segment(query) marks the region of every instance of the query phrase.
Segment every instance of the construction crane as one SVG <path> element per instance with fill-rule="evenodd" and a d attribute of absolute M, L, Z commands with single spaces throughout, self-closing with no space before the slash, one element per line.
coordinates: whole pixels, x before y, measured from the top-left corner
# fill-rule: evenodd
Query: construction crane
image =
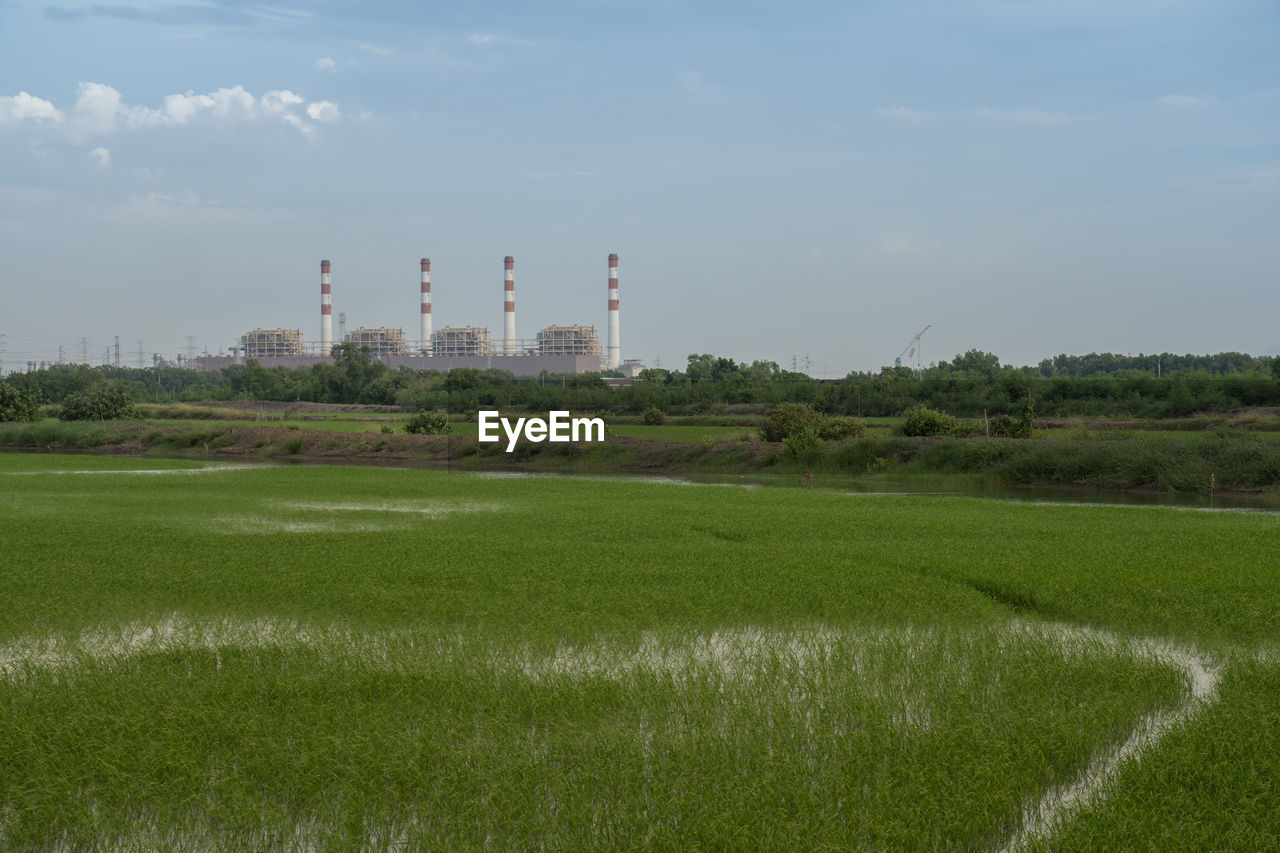
<path fill-rule="evenodd" d="M 932 324 L 929 324 L 917 334 L 914 337 L 895 360 L 895 367 L 901 367 L 904 355 L 909 363 L 911 358 L 917 353 L 922 336 L 930 329 Z"/>

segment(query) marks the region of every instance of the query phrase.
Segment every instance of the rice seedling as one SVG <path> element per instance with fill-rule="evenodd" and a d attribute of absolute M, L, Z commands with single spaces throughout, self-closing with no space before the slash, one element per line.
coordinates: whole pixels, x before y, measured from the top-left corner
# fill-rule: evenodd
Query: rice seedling
<path fill-rule="evenodd" d="M 861 496 L 820 489 L 715 487 L 602 478 L 494 477 L 389 468 L 224 466 L 196 461 L 0 454 L 0 847 L 408 849 L 502 847 L 928 848 L 1159 847 L 1256 846 L 1280 832 L 1270 780 L 1280 771 L 1277 710 L 1280 580 L 1269 556 L 1280 542 L 1277 515 L 1125 507 L 1067 507 L 949 498 Z"/>

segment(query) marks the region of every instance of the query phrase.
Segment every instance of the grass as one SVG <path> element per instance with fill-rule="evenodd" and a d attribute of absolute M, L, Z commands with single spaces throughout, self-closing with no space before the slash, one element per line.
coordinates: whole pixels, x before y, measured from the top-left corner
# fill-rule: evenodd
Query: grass
<path fill-rule="evenodd" d="M 1112 490 L 1142 490 L 1176 494 L 1208 495 L 1212 491 L 1275 491 L 1280 482 L 1280 446 L 1270 432 L 1229 427 L 1206 431 L 1073 429 L 1042 431 L 1032 440 L 969 438 L 924 439 L 875 434 L 858 439 L 826 443 L 793 456 L 784 446 L 761 443 L 755 431 L 741 427 L 674 425 L 610 425 L 611 441 L 573 446 L 522 443 L 509 455 L 506 440 L 476 447 L 477 424 L 453 423 L 453 444 L 410 441 L 393 422 L 331 419 L 314 421 L 149 420 L 145 423 L 111 422 L 62 423 L 49 419 L 32 424 L 0 424 L 0 445 L 46 448 L 122 448 L 130 452 L 224 454 L 240 456 L 314 454 L 365 456 L 380 454 L 439 459 L 451 454 L 459 464 L 583 471 L 625 470 L 742 473 L 770 470 L 788 478 L 808 471 L 826 476 L 923 480 L 947 478 L 967 484 L 1068 486 Z"/>
<path fill-rule="evenodd" d="M 313 418 L 309 416 L 305 418 L 294 418 L 277 420 L 231 419 L 217 420 L 217 428 L 222 429 L 237 427 L 265 427 L 283 429 L 338 432 L 379 433 L 383 424 L 391 422 L 398 433 L 403 433 L 403 424 L 393 422 L 390 416 L 383 420 L 355 420 L 335 418 Z M 149 418 L 145 421 L 149 424 L 173 426 L 189 425 L 190 421 L 185 419 Z"/>
<path fill-rule="evenodd" d="M 1280 735 L 1276 707 L 1280 606 L 1276 515 L 1136 508 L 1043 506 L 965 499 L 856 496 L 822 489 L 697 487 L 601 479 L 513 478 L 388 469 L 309 467 L 210 467 L 191 461 L 0 454 L 0 847 L 409 848 L 546 847 L 996 849 L 1018 828 L 1026 804 L 1080 773 L 1148 716 L 1187 701 L 1184 673 L 1143 648 L 1144 637 L 1198 649 L 1222 668 L 1221 695 L 1135 763 L 1120 765 L 1108 795 L 1067 823 L 1053 839 L 1053 849 L 1270 847 L 1280 832 Z"/>

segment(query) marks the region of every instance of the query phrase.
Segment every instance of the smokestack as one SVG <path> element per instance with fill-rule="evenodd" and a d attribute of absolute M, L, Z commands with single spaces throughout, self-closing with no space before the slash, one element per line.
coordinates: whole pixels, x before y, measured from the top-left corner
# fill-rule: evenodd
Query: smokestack
<path fill-rule="evenodd" d="M 431 312 L 430 261 L 427 257 L 420 260 L 421 276 L 421 346 L 423 354 L 430 354 L 431 350 L 432 319 Z"/>
<path fill-rule="evenodd" d="M 609 254 L 608 259 L 609 269 L 608 292 L 608 313 L 609 325 L 607 367 L 611 369 L 618 369 L 620 362 L 619 311 L 618 288 L 618 254 Z"/>
<path fill-rule="evenodd" d="M 505 355 L 516 355 L 515 329 L 514 284 L 514 260 L 512 256 L 505 256 L 504 261 L 505 276 L 504 287 L 505 344 Z"/>
<path fill-rule="evenodd" d="M 321 260 L 321 354 L 326 356 L 330 354 L 333 345 L 332 336 L 331 274 L 331 265 L 329 260 Z"/>

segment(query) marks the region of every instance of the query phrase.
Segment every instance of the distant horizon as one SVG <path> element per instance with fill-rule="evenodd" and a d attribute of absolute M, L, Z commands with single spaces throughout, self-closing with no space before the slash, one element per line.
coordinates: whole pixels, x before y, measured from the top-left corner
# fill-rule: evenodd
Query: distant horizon
<path fill-rule="evenodd" d="M 1280 347 L 1259 353 L 1253 353 L 1237 350 L 1226 350 L 1210 353 L 1181 353 L 1165 350 L 1157 352 L 1122 353 L 1093 351 L 1057 353 L 1045 356 L 1033 363 L 1016 363 L 1000 358 L 1000 366 L 1019 370 L 1039 368 L 1040 362 L 1062 356 L 1072 357 L 1107 356 L 1135 359 L 1165 356 L 1203 358 L 1235 353 L 1258 359 L 1280 357 Z M 801 362 L 794 366 L 771 359 L 749 357 L 742 359 L 716 353 L 690 352 L 679 365 L 644 363 L 644 367 L 684 372 L 688 365 L 688 359 L 700 355 L 710 355 L 720 358 L 732 358 L 739 365 L 748 366 L 755 362 L 775 363 L 783 371 L 805 374 L 814 380 L 840 380 L 852 373 L 876 373 L 896 366 L 888 363 L 874 368 L 849 370 L 837 375 L 825 376 L 812 372 L 812 362 L 808 371 Z M 154 368 L 153 364 L 138 365 L 138 351 L 127 352 L 122 346 L 119 364 L 110 356 L 110 360 L 81 362 L 73 359 L 43 363 L 37 362 L 37 369 L 65 366 L 112 367 L 149 370 Z M 164 367 L 184 367 L 188 365 L 175 363 L 179 354 L 146 353 L 146 360 L 152 360 L 159 354 L 165 362 Z M 920 369 L 926 370 L 951 363 L 965 353 L 957 353 L 949 358 L 934 359 L 930 362 L 921 362 Z M 15 373 L 28 373 L 26 363 L 19 366 L 4 362 L 0 364 L 0 377 Z M 226 347 L 217 352 L 197 352 L 194 357 L 230 357 Z M 904 360 L 902 367 L 916 370 L 915 361 L 909 364 Z M 978 351 L 999 356 L 996 352 L 978 347 Z M 258 361 L 251 356 L 243 361 Z M 502 370 L 504 366 L 497 364 L 494 369 Z M 506 356 L 493 355 L 498 360 Z M 427 364 L 423 369 L 431 369 Z"/>

